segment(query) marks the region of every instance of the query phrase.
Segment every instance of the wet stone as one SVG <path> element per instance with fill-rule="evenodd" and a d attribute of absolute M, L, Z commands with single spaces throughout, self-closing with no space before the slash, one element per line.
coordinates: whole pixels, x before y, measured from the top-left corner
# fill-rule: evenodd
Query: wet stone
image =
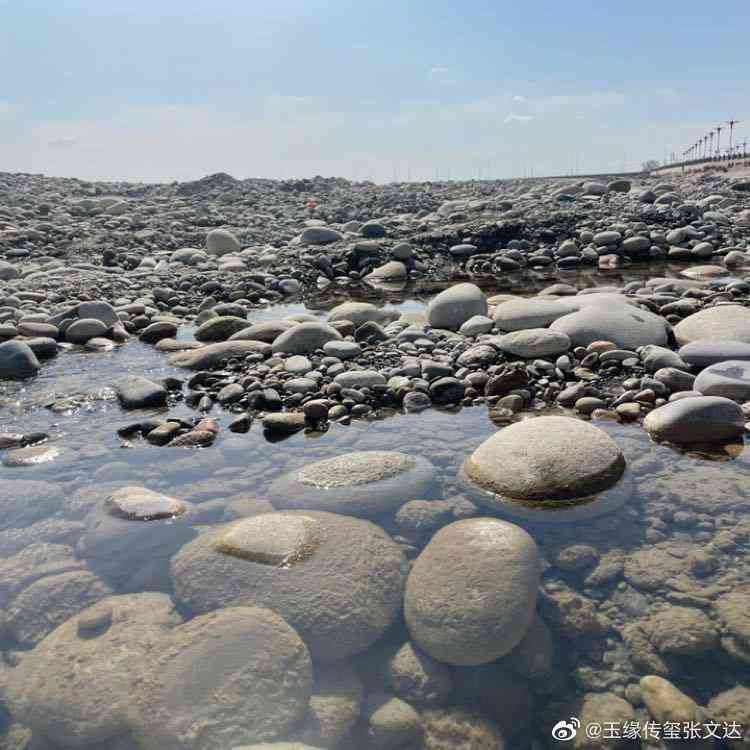
<path fill-rule="evenodd" d="M 503 502 L 532 502 L 547 503 L 562 502 L 590 496 L 609 488 L 619 480 L 625 468 L 625 460 L 616 443 L 602 430 L 575 419 L 563 417 L 538 417 L 508 426 L 483 443 L 466 462 L 464 469 L 467 478 L 489 493 L 484 501 L 491 507 L 501 506 Z"/>
<path fill-rule="evenodd" d="M 126 487 L 116 491 L 107 499 L 106 504 L 107 511 L 113 516 L 127 520 L 138 521 L 149 521 L 173 518 L 182 514 L 186 511 L 187 507 L 183 502 L 159 493 L 153 492 L 144 488 L 134 487 Z"/>
<path fill-rule="evenodd" d="M 313 463 L 275 481 L 269 491 L 271 501 L 277 508 L 313 508 L 361 516 L 373 515 L 390 510 L 402 504 L 405 496 L 419 496 L 425 492 L 431 477 L 431 466 L 425 459 L 395 452 L 383 451 L 363 451 L 350 453 Z"/>
<path fill-rule="evenodd" d="M 236 606 L 266 606 L 279 614 L 297 630 L 316 659 L 328 662 L 342 659 L 365 650 L 392 624 L 401 606 L 406 570 L 406 561 L 400 549 L 382 529 L 367 521 L 319 511 L 282 511 L 260 515 L 225 526 L 215 527 L 182 547 L 172 560 L 171 570 L 176 598 L 196 614 Z M 217 551 L 217 544 L 232 549 L 232 555 Z M 268 564 L 285 558 L 288 564 Z M 317 543 L 309 543 L 316 535 Z"/>
<path fill-rule="evenodd" d="M 239 523 L 231 527 L 215 544 L 217 551 L 260 564 L 278 567 L 289 567 L 302 561 L 313 554 L 320 543 L 320 525 L 313 519 L 302 516 L 289 517 L 282 526 L 273 517 L 259 516 Z"/>

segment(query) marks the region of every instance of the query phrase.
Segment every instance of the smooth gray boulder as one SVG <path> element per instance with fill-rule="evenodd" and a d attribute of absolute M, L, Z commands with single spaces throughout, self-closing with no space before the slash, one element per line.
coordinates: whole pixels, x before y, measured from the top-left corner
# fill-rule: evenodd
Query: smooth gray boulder
<path fill-rule="evenodd" d="M 662 723 L 668 722 L 687 723 L 698 722 L 704 713 L 694 700 L 680 690 L 670 681 L 657 675 L 647 675 L 638 682 L 644 704 L 655 721 Z"/>
<path fill-rule="evenodd" d="M 0 260 L 0 280 L 6 281 L 18 278 L 19 274 L 17 268 L 12 264 L 4 260 Z"/>
<path fill-rule="evenodd" d="M 509 332 L 530 329 L 544 328 L 550 325 L 553 321 L 578 309 L 578 305 L 568 300 L 563 300 L 536 298 L 527 299 L 509 300 L 498 305 L 494 308 L 493 315 L 494 320 L 500 330 Z"/>
<path fill-rule="evenodd" d="M 491 518 L 473 518 L 452 523 L 438 531 L 413 564 L 407 581 L 404 602 L 405 617 L 413 642 L 436 660 L 455 665 L 476 665 L 488 663 L 508 653 L 520 642 L 534 619 L 537 593 L 541 571 L 541 563 L 535 542 L 523 529 L 507 522 Z"/>
<path fill-rule="evenodd" d="M 497 344 L 503 352 L 522 358 L 528 358 L 547 357 L 562 354 L 568 351 L 572 345 L 568 336 L 564 333 L 543 328 L 536 328 L 507 333 L 497 339 Z"/>
<path fill-rule="evenodd" d="M 745 432 L 745 417 L 740 406 L 729 399 L 717 396 L 703 396 L 686 398 L 671 402 L 652 411 L 644 419 L 643 426 L 654 440 L 682 444 L 720 442 L 740 438 Z"/>
<path fill-rule="evenodd" d="M 396 509 L 408 498 L 425 496 L 434 472 L 432 465 L 424 458 L 391 451 L 358 451 L 344 454 L 312 463 L 284 475 L 273 482 L 269 489 L 269 499 L 277 509 L 315 509 L 361 517 L 373 517 Z"/>
<path fill-rule="evenodd" d="M 750 308 L 734 304 L 724 304 L 704 309 L 685 318 L 674 327 L 674 333 L 677 343 L 681 346 L 703 339 L 709 339 L 715 341 L 732 341 L 750 343 Z"/>
<path fill-rule="evenodd" d="M 121 585 L 142 570 L 148 569 L 154 586 L 161 580 L 165 588 L 169 578 L 165 571 L 167 559 L 195 536 L 191 516 L 194 507 L 192 503 L 174 498 L 139 486 L 125 486 L 106 493 L 85 518 L 86 527 L 77 545 L 77 555 L 86 561 L 89 567 L 105 578 Z"/>
<path fill-rule="evenodd" d="M 327 342 L 342 339 L 341 334 L 334 328 L 323 323 L 310 321 L 303 322 L 284 332 L 275 339 L 272 345 L 273 353 L 309 354 L 323 347 Z"/>
<path fill-rule="evenodd" d="M 437 661 L 410 642 L 405 642 L 389 661 L 388 667 L 390 686 L 397 695 L 412 704 L 423 706 L 440 706 L 448 703 L 452 694 L 454 685 L 451 669 L 443 663 Z"/>
<path fill-rule="evenodd" d="M 343 340 L 332 340 L 323 345 L 323 350 L 326 355 L 334 357 L 344 361 L 356 358 L 361 352 L 361 346 L 355 342 Z"/>
<path fill-rule="evenodd" d="M 213 342 L 226 341 L 235 334 L 248 329 L 248 321 L 243 318 L 228 315 L 226 316 L 219 316 L 211 318 L 202 323 L 195 332 L 194 336 L 197 341 L 206 342 Z"/>
<path fill-rule="evenodd" d="M 15 479 L 4 479 L 0 484 L 0 530 L 12 528 L 24 528 L 40 520 L 54 515 L 60 508 L 63 502 L 63 494 L 62 489 L 53 483 L 39 480 Z"/>
<path fill-rule="evenodd" d="M 82 318 L 73 322 L 65 331 L 65 337 L 66 341 L 76 344 L 84 344 L 91 339 L 104 336 L 111 326 L 109 326 L 98 319 L 94 318 Z"/>
<path fill-rule="evenodd" d="M 409 276 L 405 265 L 401 261 L 395 260 L 391 260 L 382 265 L 377 267 L 370 273 L 365 276 L 365 280 L 380 281 L 404 280 Z"/>
<path fill-rule="evenodd" d="M 17 379 L 30 377 L 36 374 L 41 366 L 35 354 L 28 345 L 20 341 L 6 341 L 0 345 L 0 378 Z"/>
<path fill-rule="evenodd" d="M 694 382 L 693 389 L 707 396 L 720 396 L 741 402 L 750 401 L 750 361 L 734 360 L 729 360 L 711 365 L 700 372 Z"/>
<path fill-rule="evenodd" d="M 591 692 L 574 699 L 573 706 L 569 703 L 564 705 L 566 720 L 569 715 L 580 717 L 581 728 L 570 744 L 574 750 L 602 750 L 621 746 L 621 742 L 617 740 L 603 739 L 596 735 L 597 728 L 609 721 L 618 726 L 633 725 L 636 715 L 632 705 L 622 697 L 610 692 Z"/>
<path fill-rule="evenodd" d="M 206 235 L 206 248 L 209 255 L 216 256 L 221 256 L 232 253 L 239 253 L 242 249 L 240 243 L 233 233 L 224 229 L 213 229 Z"/>
<path fill-rule="evenodd" d="M 546 416 L 527 419 L 504 428 L 481 444 L 464 464 L 463 471 L 467 478 L 486 492 L 483 500 L 488 506 L 501 509 L 506 502 L 533 503 L 548 505 L 589 497 L 609 488 L 619 480 L 625 470 L 625 459 L 617 444 L 602 430 L 586 422 L 571 417 Z"/>
<path fill-rule="evenodd" d="M 103 323 L 107 330 L 119 322 L 119 318 L 113 307 L 107 302 L 103 300 L 93 301 L 81 302 L 76 309 L 77 315 L 79 319 L 96 319 Z"/>
<path fill-rule="evenodd" d="M 479 287 L 470 283 L 459 283 L 441 292 L 429 302 L 426 312 L 426 316 L 430 326 L 441 329 L 458 330 L 460 326 L 475 315 L 486 316 L 488 311 L 486 297 Z"/>
<path fill-rule="evenodd" d="M 334 377 L 334 382 L 345 388 L 358 388 L 369 387 L 380 385 L 386 385 L 386 378 L 379 372 L 372 370 L 349 370 Z"/>
<path fill-rule="evenodd" d="M 475 315 L 470 318 L 461 325 L 459 332 L 460 333 L 465 336 L 475 336 L 490 332 L 494 325 L 494 321 L 490 318 L 484 315 Z"/>
<path fill-rule="evenodd" d="M 401 550 L 381 528 L 367 521 L 319 511 L 285 511 L 258 515 L 231 524 L 214 527 L 183 547 L 172 559 L 172 575 L 176 597 L 194 613 L 203 613 L 230 606 L 265 606 L 278 613 L 298 631 L 316 660 L 335 661 L 363 651 L 385 632 L 400 611 L 406 574 L 406 560 Z"/>
<path fill-rule="evenodd" d="M 296 631 L 279 616 L 268 609 L 253 607 L 229 607 L 197 617 L 175 628 L 164 641 L 161 653 L 149 655 L 153 663 L 148 671 L 149 681 L 134 702 L 140 706 L 139 716 L 132 723 L 132 733 L 141 750 L 180 750 L 191 747 L 203 750 L 225 750 L 241 743 L 264 741 L 286 737 L 304 716 L 312 690 L 313 670 L 308 650 Z"/>
<path fill-rule="evenodd" d="M 611 341 L 620 348 L 634 350 L 641 346 L 650 345 L 666 346 L 668 342 L 667 325 L 662 317 L 630 305 L 598 304 L 588 305 L 578 311 L 557 319 L 550 324 L 550 329 L 567 334 L 573 346 L 586 346 L 595 341 Z"/>
<path fill-rule="evenodd" d="M 505 750 L 506 743 L 502 733 L 497 725 L 482 713 L 457 707 L 431 708 L 422 712 L 423 738 L 423 750 L 500 750 Z"/>
<path fill-rule="evenodd" d="M 343 239 L 343 235 L 339 232 L 331 228 L 324 226 L 313 226 L 304 229 L 299 238 L 300 243 L 310 245 L 324 245 L 339 241 Z"/>
<path fill-rule="evenodd" d="M 231 359 L 244 359 L 247 355 L 257 353 L 267 356 L 271 353 L 271 344 L 259 341 L 236 340 L 210 344 L 191 350 L 176 352 L 169 357 L 168 362 L 173 365 L 193 369 L 208 369 L 222 364 Z"/>
<path fill-rule="evenodd" d="M 139 375 L 131 375 L 122 379 L 115 384 L 115 390 L 121 405 L 125 409 L 138 409 L 142 408 L 166 406 L 167 400 L 167 392 L 165 387 Z"/>
<path fill-rule="evenodd" d="M 376 322 L 381 324 L 393 321 L 399 317 L 399 313 L 395 310 L 384 309 L 371 303 L 351 301 L 339 304 L 330 311 L 327 317 L 329 323 L 340 321 L 350 321 L 358 327 L 370 321 Z"/>
<path fill-rule="evenodd" d="M 248 326 L 232 334 L 229 338 L 230 341 L 239 340 L 246 340 L 259 341 L 271 344 L 284 332 L 294 327 L 297 323 L 287 320 L 278 320 L 274 321 L 261 321 Z"/>
<path fill-rule="evenodd" d="M 681 347 L 678 353 L 681 358 L 695 369 L 702 369 L 718 363 L 730 360 L 750 361 L 750 342 L 725 340 L 715 341 L 707 339 L 700 339 Z"/>
<path fill-rule="evenodd" d="M 5 688 L 6 697 L 14 716 L 50 742 L 73 748 L 97 745 L 130 730 L 129 709 L 141 693 L 132 689 L 133 683 L 145 678 L 145 669 L 164 642 L 165 630 L 179 624 L 180 618 L 168 596 L 156 593 L 143 593 L 108 598 L 63 623 L 25 656 Z M 65 679 L 49 680 L 49 674 L 65 674 Z"/>
<path fill-rule="evenodd" d="M 56 628 L 24 658 L 4 691 L 14 714 L 42 740 L 72 748 L 110 747 L 129 732 L 141 750 L 180 750 L 187 747 L 221 750 L 239 743 L 272 740 L 285 735 L 303 718 L 312 689 L 312 664 L 306 647 L 295 631 L 271 610 L 247 607 L 228 608 L 195 618 L 183 625 L 168 595 L 153 593 L 109 596 Z M 65 675 L 65 679 L 49 680 L 49 673 Z"/>

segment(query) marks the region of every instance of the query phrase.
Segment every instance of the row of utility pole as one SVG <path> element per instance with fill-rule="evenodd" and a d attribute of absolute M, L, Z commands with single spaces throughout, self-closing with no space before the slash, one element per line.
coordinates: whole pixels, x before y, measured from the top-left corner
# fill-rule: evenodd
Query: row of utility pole
<path fill-rule="evenodd" d="M 711 161 L 728 160 L 739 158 L 748 158 L 748 142 L 746 137 L 741 143 L 734 141 L 734 129 L 741 121 L 731 119 L 717 126 L 688 147 L 682 153 L 682 163 L 711 160 Z M 728 129 L 728 147 L 722 149 L 721 133 Z M 672 154 L 672 161 L 676 163 L 675 154 Z M 714 136 L 716 140 L 716 145 L 714 149 Z"/>

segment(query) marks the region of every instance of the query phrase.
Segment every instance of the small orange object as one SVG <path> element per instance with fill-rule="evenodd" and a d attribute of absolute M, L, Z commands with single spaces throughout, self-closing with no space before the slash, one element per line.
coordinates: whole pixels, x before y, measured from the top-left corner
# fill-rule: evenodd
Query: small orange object
<path fill-rule="evenodd" d="M 317 203 L 314 199 L 310 199 L 307 204 L 308 209 L 313 210 L 317 207 Z"/>

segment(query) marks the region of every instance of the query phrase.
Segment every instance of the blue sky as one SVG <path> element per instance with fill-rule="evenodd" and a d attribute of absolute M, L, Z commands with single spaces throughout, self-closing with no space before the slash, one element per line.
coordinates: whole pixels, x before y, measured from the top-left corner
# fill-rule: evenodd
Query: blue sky
<path fill-rule="evenodd" d="M 286 178 L 320 174 L 381 180 L 519 176 L 636 167 L 647 158 L 662 159 L 665 151 L 679 151 L 730 117 L 742 120 L 737 135 L 750 138 L 749 42 L 750 4 L 746 0 L 589 2 L 562 0 L 522 3 L 503 0 L 356 2 L 308 0 L 123 1 L 115 0 L 0 1 L 0 171 L 26 171 L 94 179 L 164 180 L 190 179 L 221 170 L 236 175 Z"/>

